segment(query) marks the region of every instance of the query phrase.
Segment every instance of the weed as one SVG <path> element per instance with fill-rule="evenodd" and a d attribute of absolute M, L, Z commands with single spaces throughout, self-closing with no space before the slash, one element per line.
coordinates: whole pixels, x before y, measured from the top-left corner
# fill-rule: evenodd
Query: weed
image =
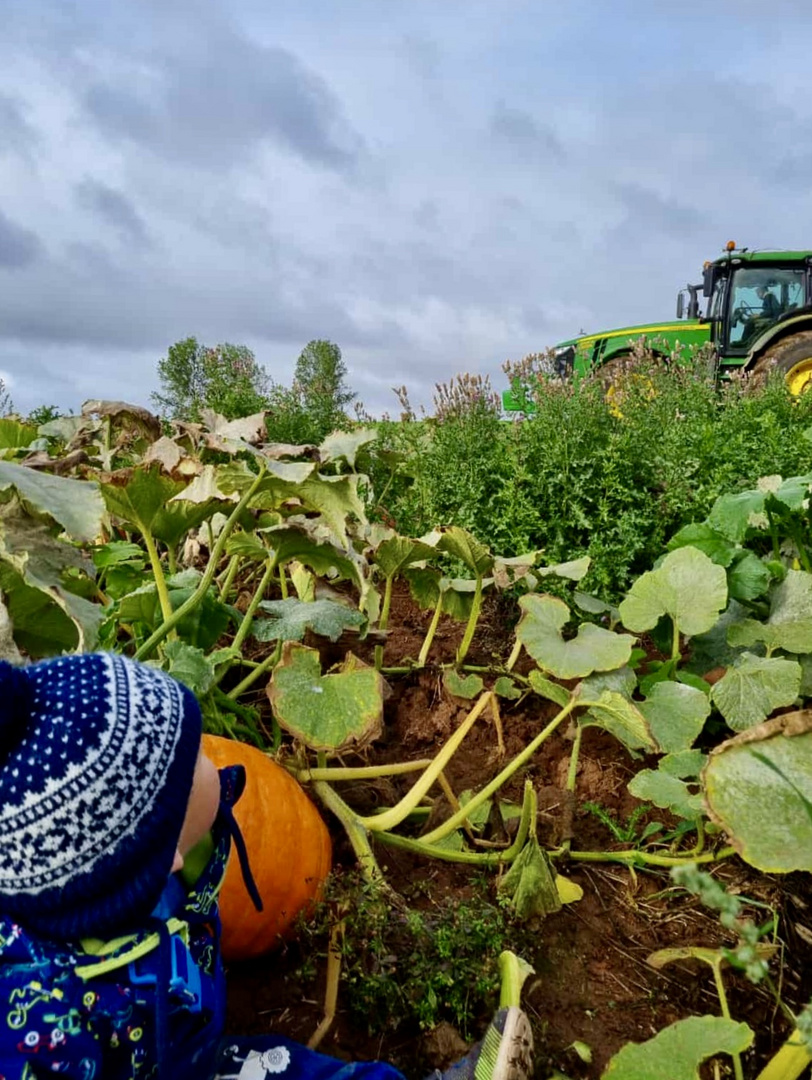
<path fill-rule="evenodd" d="M 620 821 L 613 813 L 599 804 L 586 800 L 582 805 L 583 809 L 598 818 L 611 832 L 617 842 L 637 846 L 641 844 L 651 836 L 662 831 L 662 825 L 658 822 L 650 822 L 638 831 L 638 822 L 653 808 L 647 803 L 642 803 L 634 808 L 624 823 Z"/>
<path fill-rule="evenodd" d="M 445 898 L 425 910 L 402 910 L 390 905 L 354 872 L 333 874 L 324 902 L 302 930 L 301 943 L 305 955 L 296 975 L 304 981 L 312 980 L 316 967 L 313 956 L 326 955 L 327 936 L 340 911 L 344 916 L 344 933 L 340 997 L 344 1007 L 373 1034 L 406 1026 L 428 1030 L 444 1020 L 455 1026 L 466 1038 L 472 1037 L 483 1019 L 494 1009 L 499 993 L 498 956 L 504 949 L 514 947 L 522 933 L 506 912 L 477 895 L 461 903 L 455 897 Z"/>

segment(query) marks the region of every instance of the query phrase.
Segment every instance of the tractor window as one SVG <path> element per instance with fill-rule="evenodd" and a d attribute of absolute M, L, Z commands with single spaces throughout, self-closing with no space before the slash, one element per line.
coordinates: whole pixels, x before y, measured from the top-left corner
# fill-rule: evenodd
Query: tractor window
<path fill-rule="evenodd" d="M 737 269 L 733 276 L 730 297 L 730 330 L 729 345 L 734 350 L 746 351 L 754 339 L 785 313 L 804 305 L 805 270 L 772 269 L 752 266 Z"/>

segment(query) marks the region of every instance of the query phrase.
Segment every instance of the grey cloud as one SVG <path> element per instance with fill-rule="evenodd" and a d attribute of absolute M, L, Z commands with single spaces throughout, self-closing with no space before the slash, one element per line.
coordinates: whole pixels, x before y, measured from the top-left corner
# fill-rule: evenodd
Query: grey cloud
<path fill-rule="evenodd" d="M 76 196 L 79 204 L 95 213 L 104 221 L 114 227 L 132 241 L 142 244 L 148 242 L 148 233 L 144 222 L 129 199 L 120 192 L 99 181 L 88 178 L 76 186 Z"/>
<path fill-rule="evenodd" d="M 38 140 L 37 132 L 25 117 L 25 106 L 16 98 L 0 92 L 0 154 L 12 150 L 26 157 Z"/>
<path fill-rule="evenodd" d="M 616 231 L 626 236 L 630 232 L 647 234 L 654 232 L 661 236 L 680 238 L 691 232 L 697 232 L 706 225 L 705 217 L 696 210 L 679 202 L 675 199 L 662 196 L 655 190 L 635 184 L 620 184 L 617 189 L 622 204 L 626 211 L 626 217 Z"/>
<path fill-rule="evenodd" d="M 34 232 L 19 225 L 12 221 L 0 209 L 0 269 L 8 269 L 12 270 L 24 268 L 35 262 L 42 252 L 42 244 L 39 238 Z"/>
<path fill-rule="evenodd" d="M 490 131 L 498 140 L 510 144 L 520 152 L 525 154 L 529 152 L 534 156 L 540 153 L 562 158 L 564 154 L 561 142 L 547 125 L 542 125 L 526 110 L 511 107 L 500 101 L 496 106 L 490 120 Z"/>
<path fill-rule="evenodd" d="M 185 41 L 183 50 L 151 61 L 152 71 L 139 85 L 128 72 L 126 82 L 96 82 L 83 96 L 87 113 L 106 137 L 132 140 L 167 158 L 190 163 L 199 168 L 221 171 L 252 154 L 265 141 L 281 146 L 309 163 L 344 172 L 351 171 L 362 151 L 362 141 L 343 117 L 340 103 L 322 78 L 304 66 L 292 52 L 279 47 L 261 45 L 220 26 L 216 35 Z"/>

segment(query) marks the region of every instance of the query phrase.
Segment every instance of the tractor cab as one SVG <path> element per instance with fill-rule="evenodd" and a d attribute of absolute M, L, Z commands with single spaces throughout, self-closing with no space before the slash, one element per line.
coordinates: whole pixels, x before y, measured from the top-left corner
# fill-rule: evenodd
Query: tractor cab
<path fill-rule="evenodd" d="M 810 274 L 812 252 L 753 252 L 729 246 L 727 255 L 704 267 L 703 294 L 708 299 L 707 316 L 711 324 L 711 340 L 722 364 L 747 365 L 754 355 L 790 328 L 795 322 L 808 320 L 812 307 L 812 293 Z"/>

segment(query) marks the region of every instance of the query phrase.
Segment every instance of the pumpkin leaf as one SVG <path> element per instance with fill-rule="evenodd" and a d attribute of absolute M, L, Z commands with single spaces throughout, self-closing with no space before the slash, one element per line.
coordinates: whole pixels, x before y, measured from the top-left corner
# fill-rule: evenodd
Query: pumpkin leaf
<path fill-rule="evenodd" d="M 38 432 L 36 426 L 8 417 L 2 417 L 0 421 L 0 450 L 16 450 L 27 449 L 36 441 Z M 47 444 L 45 440 L 41 440 L 43 446 Z"/>
<path fill-rule="evenodd" d="M 366 622 L 366 617 L 359 611 L 331 600 L 317 600 L 307 602 L 294 598 L 272 601 L 262 601 L 258 606 L 272 617 L 265 619 L 256 619 L 252 626 L 252 634 L 257 640 L 265 642 L 275 640 L 302 641 L 308 629 L 335 642 L 345 629 L 360 629 Z"/>
<path fill-rule="evenodd" d="M 104 504 L 97 484 L 90 481 L 79 481 L 34 470 L 10 462 L 0 461 L 0 490 L 6 490 L 11 487 L 37 512 L 46 514 L 59 524 L 73 540 L 87 542 L 95 540 L 101 532 L 104 516 Z"/>
<path fill-rule="evenodd" d="M 482 691 L 484 683 L 481 677 L 473 673 L 466 676 L 461 675 L 453 669 L 446 669 L 443 674 L 443 686 L 450 695 L 469 700 L 479 695 Z"/>
<path fill-rule="evenodd" d="M 655 570 L 646 572 L 637 579 L 619 608 L 623 626 L 636 633 L 652 629 L 663 615 L 670 616 L 682 634 L 689 636 L 704 633 L 713 627 L 727 603 L 727 580 L 724 568 L 715 564 L 707 555 L 695 548 L 685 547 L 669 552 Z"/>
<path fill-rule="evenodd" d="M 618 623 L 620 618 L 617 608 L 610 604 L 603 601 L 596 597 L 578 590 L 574 590 L 572 596 L 574 604 L 581 610 L 593 615 L 608 614 L 612 623 Z"/>
<path fill-rule="evenodd" d="M 741 654 L 743 649 L 732 647 L 727 640 L 727 635 L 731 626 L 735 623 L 741 622 L 747 614 L 747 609 L 732 598 L 728 607 L 711 630 L 703 634 L 695 636 L 691 639 L 691 657 L 678 674 L 685 670 L 699 676 L 717 667 L 729 667 Z"/>
<path fill-rule="evenodd" d="M 0 523 L 0 562 L 6 569 L 0 584 L 6 595 L 6 602 L 18 645 L 36 657 L 53 655 L 66 650 L 91 651 L 97 643 L 99 629 L 105 617 L 102 607 L 77 594 L 69 586 L 71 573 L 95 576 L 95 569 L 91 560 L 74 546 L 54 538 L 45 523 L 31 516 L 17 503 L 5 508 Z M 84 577 L 75 580 L 73 587 L 88 579 Z M 49 642 L 48 634 L 55 635 Z"/>
<path fill-rule="evenodd" d="M 146 564 L 146 558 L 144 550 L 139 545 L 126 541 L 113 541 L 95 548 L 91 552 L 93 563 L 97 569 L 105 569 L 116 566 L 127 565 L 142 569 Z"/>
<path fill-rule="evenodd" d="M 218 470 L 214 465 L 206 464 L 200 474 L 194 477 L 189 484 L 172 497 L 171 501 L 181 501 L 198 504 L 206 504 L 212 501 L 227 502 L 239 502 L 239 497 L 236 492 L 226 493 L 222 491 L 218 485 Z"/>
<path fill-rule="evenodd" d="M 462 561 L 476 576 L 481 577 L 491 572 L 494 564 L 494 557 L 486 546 L 481 543 L 470 533 L 458 526 L 453 526 L 441 531 L 436 545 L 438 550 L 445 552 Z"/>
<path fill-rule="evenodd" d="M 754 1034 L 747 1024 L 713 1016 L 693 1016 L 675 1022 L 644 1043 L 629 1043 L 613 1056 L 603 1074 L 603 1080 L 677 1080 L 699 1080 L 699 1067 L 703 1062 L 719 1053 L 733 1054 L 743 1052 L 753 1043 Z"/>
<path fill-rule="evenodd" d="M 473 600 L 473 591 L 465 592 L 456 587 L 461 583 L 441 575 L 441 571 L 431 568 L 409 567 L 403 574 L 408 582 L 411 595 L 421 608 L 435 608 L 442 594 L 442 612 L 459 621 L 465 621 L 469 617 Z M 475 585 L 471 580 L 470 585 Z"/>
<path fill-rule="evenodd" d="M 180 637 L 189 644 L 205 650 L 211 649 L 238 613 L 220 600 L 215 590 L 210 588 L 196 607 L 180 620 L 177 627 Z M 163 620 L 157 589 L 154 582 L 149 582 L 121 598 L 118 603 L 118 618 L 124 622 L 142 622 L 151 630 L 155 629 Z M 167 582 L 170 604 L 173 611 L 180 607 L 194 593 L 200 576 L 198 571 L 189 570 L 171 577 Z"/>
<path fill-rule="evenodd" d="M 111 474 L 110 479 L 100 486 L 108 511 L 121 521 L 134 526 L 143 534 L 153 535 L 153 525 L 170 499 L 186 486 L 183 481 L 176 481 L 163 475 L 159 463 L 155 463 L 148 468 L 123 469 Z"/>
<path fill-rule="evenodd" d="M 745 652 L 711 689 L 711 699 L 732 729 L 741 732 L 761 722 L 778 708 L 792 704 L 799 695 L 801 676 L 801 666 L 793 660 L 761 657 Z"/>
<path fill-rule="evenodd" d="M 513 909 L 520 920 L 525 921 L 533 917 L 543 918 L 562 909 L 562 902 L 555 884 L 555 871 L 546 853 L 540 846 L 535 837 L 530 837 L 503 877 L 498 887 L 498 891 L 505 904 Z"/>
<path fill-rule="evenodd" d="M 678 778 L 698 777 L 707 762 L 707 755 L 698 749 L 689 749 L 667 754 L 660 759 L 658 768 L 662 771 Z"/>
<path fill-rule="evenodd" d="M 702 691 L 678 682 L 667 681 L 654 683 L 646 700 L 637 706 L 649 724 L 653 736 L 661 749 L 668 753 L 689 748 L 700 733 L 711 710 L 711 705 L 707 694 Z"/>
<path fill-rule="evenodd" d="M 773 576 L 769 568 L 754 552 L 745 551 L 735 561 L 728 574 L 728 582 L 729 594 L 731 598 L 740 601 L 750 601 L 765 594 L 772 583 Z"/>
<path fill-rule="evenodd" d="M 764 624 L 752 619 L 744 619 L 730 626 L 727 637 L 729 645 L 750 647 L 761 641 L 770 649 L 780 648 L 788 652 L 803 654 L 812 652 L 812 574 L 789 569 L 784 580 L 774 588 L 771 596 L 770 615 Z"/>
<path fill-rule="evenodd" d="M 434 548 L 417 540 L 396 535 L 383 540 L 375 550 L 375 563 L 386 578 L 393 577 L 414 563 L 434 557 L 436 553 Z"/>
<path fill-rule="evenodd" d="M 282 566 L 294 558 L 322 577 L 335 578 L 339 576 L 355 582 L 363 595 L 367 588 L 366 567 L 365 560 L 351 549 L 337 546 L 332 538 L 315 523 L 299 517 L 288 519 L 287 525 L 274 527 L 264 530 L 263 534 L 278 565 Z"/>
<path fill-rule="evenodd" d="M 588 571 L 592 560 L 588 555 L 574 560 L 546 566 L 539 566 L 535 568 L 535 573 L 538 577 L 555 576 L 574 581 L 581 581 Z"/>
<path fill-rule="evenodd" d="M 529 552 L 523 555 L 507 558 L 495 556 L 493 567 L 493 578 L 497 588 L 504 590 L 522 580 L 529 579 L 531 571 L 540 552 Z"/>
<path fill-rule="evenodd" d="M 738 549 L 719 532 L 704 522 L 702 523 L 691 523 L 681 528 L 667 544 L 667 550 L 672 551 L 678 548 L 689 546 L 700 550 L 719 566 L 728 567 L 733 560 Z"/>
<path fill-rule="evenodd" d="M 615 691 L 630 699 L 637 685 L 637 679 L 633 670 L 628 665 L 615 670 L 593 674 L 584 679 L 580 685 L 579 694 L 585 698 L 596 700 L 605 689 Z"/>
<path fill-rule="evenodd" d="M 260 442 L 265 434 L 264 412 L 229 420 L 211 409 L 205 408 L 200 411 L 203 422 L 208 429 L 209 437 L 206 442 L 210 447 L 228 453 L 234 453 L 248 449 Z"/>
<path fill-rule="evenodd" d="M 743 858 L 762 872 L 785 873 L 795 870 L 812 871 L 812 711 L 802 710 L 774 718 L 720 745 L 712 751 L 702 776 L 708 809 L 712 820 L 722 827 Z"/>
<path fill-rule="evenodd" d="M 56 599 L 43 590 L 27 585 L 22 577 L 10 564 L 0 561 L 0 584 L 13 628 L 14 640 L 27 654 L 36 659 L 73 651 L 82 651 L 83 634 L 77 624 Z M 84 636 L 84 641 L 93 642 L 92 628 Z M 96 609 L 96 614 L 101 615 L 97 605 L 88 605 Z"/>
<path fill-rule="evenodd" d="M 570 610 L 562 600 L 548 595 L 530 594 L 521 598 L 520 603 L 523 613 L 517 627 L 517 638 L 542 668 L 556 677 L 566 679 L 583 678 L 597 671 L 612 670 L 628 663 L 634 639 L 628 635 L 620 635 L 590 623 L 583 623 L 574 638 L 566 641 L 560 632 L 570 619 Z"/>
<path fill-rule="evenodd" d="M 532 690 L 544 699 L 552 701 L 562 707 L 569 703 L 571 695 L 566 688 L 542 675 L 536 668 L 529 672 L 528 679 Z"/>
<path fill-rule="evenodd" d="M 507 676 L 500 676 L 495 680 L 493 688 L 494 693 L 498 696 L 510 700 L 515 700 L 521 697 L 521 691 L 516 685 L 512 679 Z"/>
<path fill-rule="evenodd" d="M 322 442 L 319 448 L 323 463 L 344 459 L 351 469 L 355 468 L 357 454 L 361 447 L 375 441 L 378 437 L 377 431 L 373 428 L 363 428 L 350 432 L 336 431 L 326 437 Z"/>
<path fill-rule="evenodd" d="M 226 553 L 230 556 L 234 555 L 254 561 L 263 562 L 273 556 L 273 552 L 265 545 L 254 532 L 236 531 L 228 539 L 226 545 Z"/>
<path fill-rule="evenodd" d="M 215 668 L 209 657 L 207 657 L 203 650 L 179 640 L 174 640 L 166 643 L 164 647 L 164 654 L 169 663 L 168 672 L 192 691 L 198 698 L 203 696 L 213 687 L 215 676 Z"/>
<path fill-rule="evenodd" d="M 812 655 L 807 654 L 798 658 L 802 671 L 801 684 L 799 690 L 799 696 L 804 697 L 812 696 Z"/>
<path fill-rule="evenodd" d="M 764 505 L 764 491 L 750 490 L 743 492 L 723 495 L 717 498 L 707 519 L 709 525 L 735 544 L 739 544 L 745 539 L 754 515 L 763 513 Z"/>
<path fill-rule="evenodd" d="M 383 680 L 379 673 L 350 654 L 336 672 L 322 676 L 318 651 L 292 642 L 286 642 L 268 687 L 268 697 L 279 725 L 311 749 L 339 752 L 352 746 L 357 747 L 365 745 L 379 737 L 382 731 L 383 705 Z"/>
<path fill-rule="evenodd" d="M 627 785 L 629 792 L 642 801 L 651 803 L 659 808 L 668 809 L 677 816 L 687 819 L 695 819 L 703 815 L 703 804 L 701 794 L 691 792 L 685 781 L 661 769 L 643 769 L 638 772 Z"/>
<path fill-rule="evenodd" d="M 603 690 L 596 701 L 586 701 L 582 703 L 589 706 L 588 711 L 579 722 L 585 727 L 596 726 L 610 732 L 630 750 L 644 749 L 649 752 L 653 752 L 657 749 L 646 719 L 635 704 L 616 691 Z"/>

